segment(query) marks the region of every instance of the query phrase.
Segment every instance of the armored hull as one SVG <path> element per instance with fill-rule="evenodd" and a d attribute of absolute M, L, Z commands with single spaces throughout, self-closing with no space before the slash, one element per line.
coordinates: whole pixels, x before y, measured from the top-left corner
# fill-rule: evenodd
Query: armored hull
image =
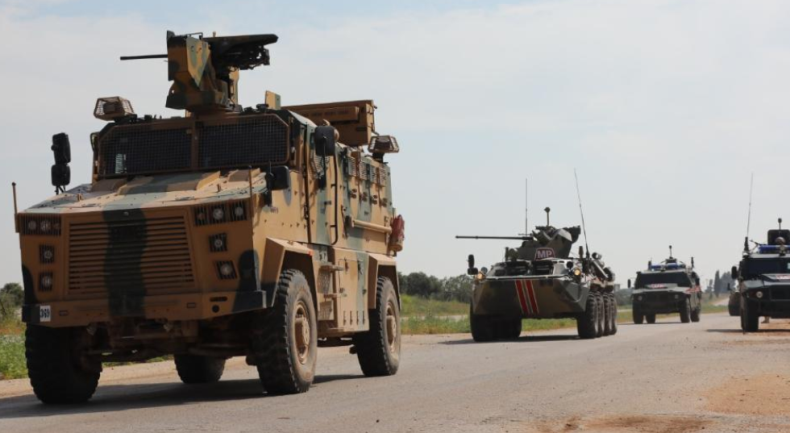
<path fill-rule="evenodd" d="M 590 293 L 590 283 L 586 281 L 577 281 L 567 276 L 558 275 L 556 276 L 535 276 L 491 277 L 474 285 L 472 308 L 474 314 L 481 315 L 507 317 L 516 317 L 534 319 L 544 319 L 573 317 L 584 312 L 585 306 Z"/>

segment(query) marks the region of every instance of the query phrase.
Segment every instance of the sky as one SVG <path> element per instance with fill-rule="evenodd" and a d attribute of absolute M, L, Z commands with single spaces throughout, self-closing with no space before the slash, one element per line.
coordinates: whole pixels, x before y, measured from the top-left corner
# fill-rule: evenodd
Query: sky
<path fill-rule="evenodd" d="M 21 210 L 50 196 L 51 135 L 64 131 L 72 137 L 72 187 L 90 180 L 89 134 L 104 125 L 91 114 L 96 97 L 121 95 L 131 100 L 137 113 L 178 115 L 163 106 L 169 88 L 164 61 L 119 62 L 119 55 L 164 53 L 166 30 L 224 35 L 276 33 L 281 39 L 271 47 L 271 66 L 241 73 L 240 101 L 244 106 L 262 103 L 266 89 L 279 93 L 284 105 L 373 98 L 378 132 L 397 136 L 402 153 L 387 156 L 392 169 L 395 205 L 406 221 L 406 245 L 398 258 L 401 272 L 421 271 L 443 277 L 465 273 L 467 254 L 474 253 L 480 266 L 499 261 L 510 242 L 455 240 L 457 234 L 507 236 L 525 232 L 525 179 L 529 179 L 528 224 L 544 223 L 543 207 L 551 207 L 554 226 L 581 224 L 574 177 L 577 171 L 590 250 L 599 252 L 623 284 L 651 260 L 663 260 L 671 243 L 676 256 L 687 261 L 693 256 L 703 280 L 737 263 L 746 233 L 750 174 L 755 173 L 750 237 L 761 242 L 780 216 L 790 219 L 785 166 L 790 156 L 790 26 L 790 2 L 775 0 L 713 0 L 357 1 L 279 1 L 176 2 L 18 1 L 0 0 L 0 39 L 2 43 L 0 122 L 0 200 L 6 210 L 0 216 L 0 282 L 21 281 L 18 236 L 14 233 L 11 182 L 17 182 Z"/>

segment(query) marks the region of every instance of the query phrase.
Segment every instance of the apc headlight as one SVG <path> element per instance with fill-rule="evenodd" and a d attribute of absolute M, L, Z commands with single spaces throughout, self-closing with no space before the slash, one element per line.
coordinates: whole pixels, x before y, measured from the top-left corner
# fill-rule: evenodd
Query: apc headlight
<path fill-rule="evenodd" d="M 480 281 L 484 279 L 485 277 L 486 276 L 482 273 L 479 273 L 475 275 L 475 279 L 476 281 Z"/>
<path fill-rule="evenodd" d="M 581 269 L 577 267 L 577 268 L 572 269 L 572 274 L 576 277 L 580 277 L 582 273 Z"/>

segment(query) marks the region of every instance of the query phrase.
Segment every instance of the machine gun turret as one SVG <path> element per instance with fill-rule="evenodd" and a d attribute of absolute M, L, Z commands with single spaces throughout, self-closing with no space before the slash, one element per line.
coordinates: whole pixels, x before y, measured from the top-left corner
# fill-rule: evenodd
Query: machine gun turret
<path fill-rule="evenodd" d="M 241 110 L 238 104 L 238 89 L 239 71 L 253 69 L 258 66 L 271 64 L 267 45 L 277 42 L 278 38 L 275 34 L 250 35 L 219 37 L 203 37 L 202 33 L 179 35 L 167 31 L 167 54 L 159 54 L 121 57 L 121 60 L 168 59 L 168 79 L 173 82 L 167 97 L 166 106 L 173 109 L 182 109 L 195 113 L 206 113 Z"/>

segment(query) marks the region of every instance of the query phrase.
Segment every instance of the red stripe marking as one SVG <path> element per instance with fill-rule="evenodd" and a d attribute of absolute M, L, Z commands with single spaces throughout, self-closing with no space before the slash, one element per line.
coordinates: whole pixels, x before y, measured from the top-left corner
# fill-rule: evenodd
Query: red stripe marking
<path fill-rule="evenodd" d="M 527 303 L 525 297 L 522 287 L 521 282 L 521 280 L 515 280 L 516 290 L 519 300 L 521 307 L 523 313 L 527 313 L 528 311 Z"/>
<path fill-rule="evenodd" d="M 539 310 L 538 306 L 534 289 L 533 283 L 530 279 L 527 282 L 527 289 L 529 294 L 530 302 L 530 303 L 535 314 L 539 314 Z"/>

